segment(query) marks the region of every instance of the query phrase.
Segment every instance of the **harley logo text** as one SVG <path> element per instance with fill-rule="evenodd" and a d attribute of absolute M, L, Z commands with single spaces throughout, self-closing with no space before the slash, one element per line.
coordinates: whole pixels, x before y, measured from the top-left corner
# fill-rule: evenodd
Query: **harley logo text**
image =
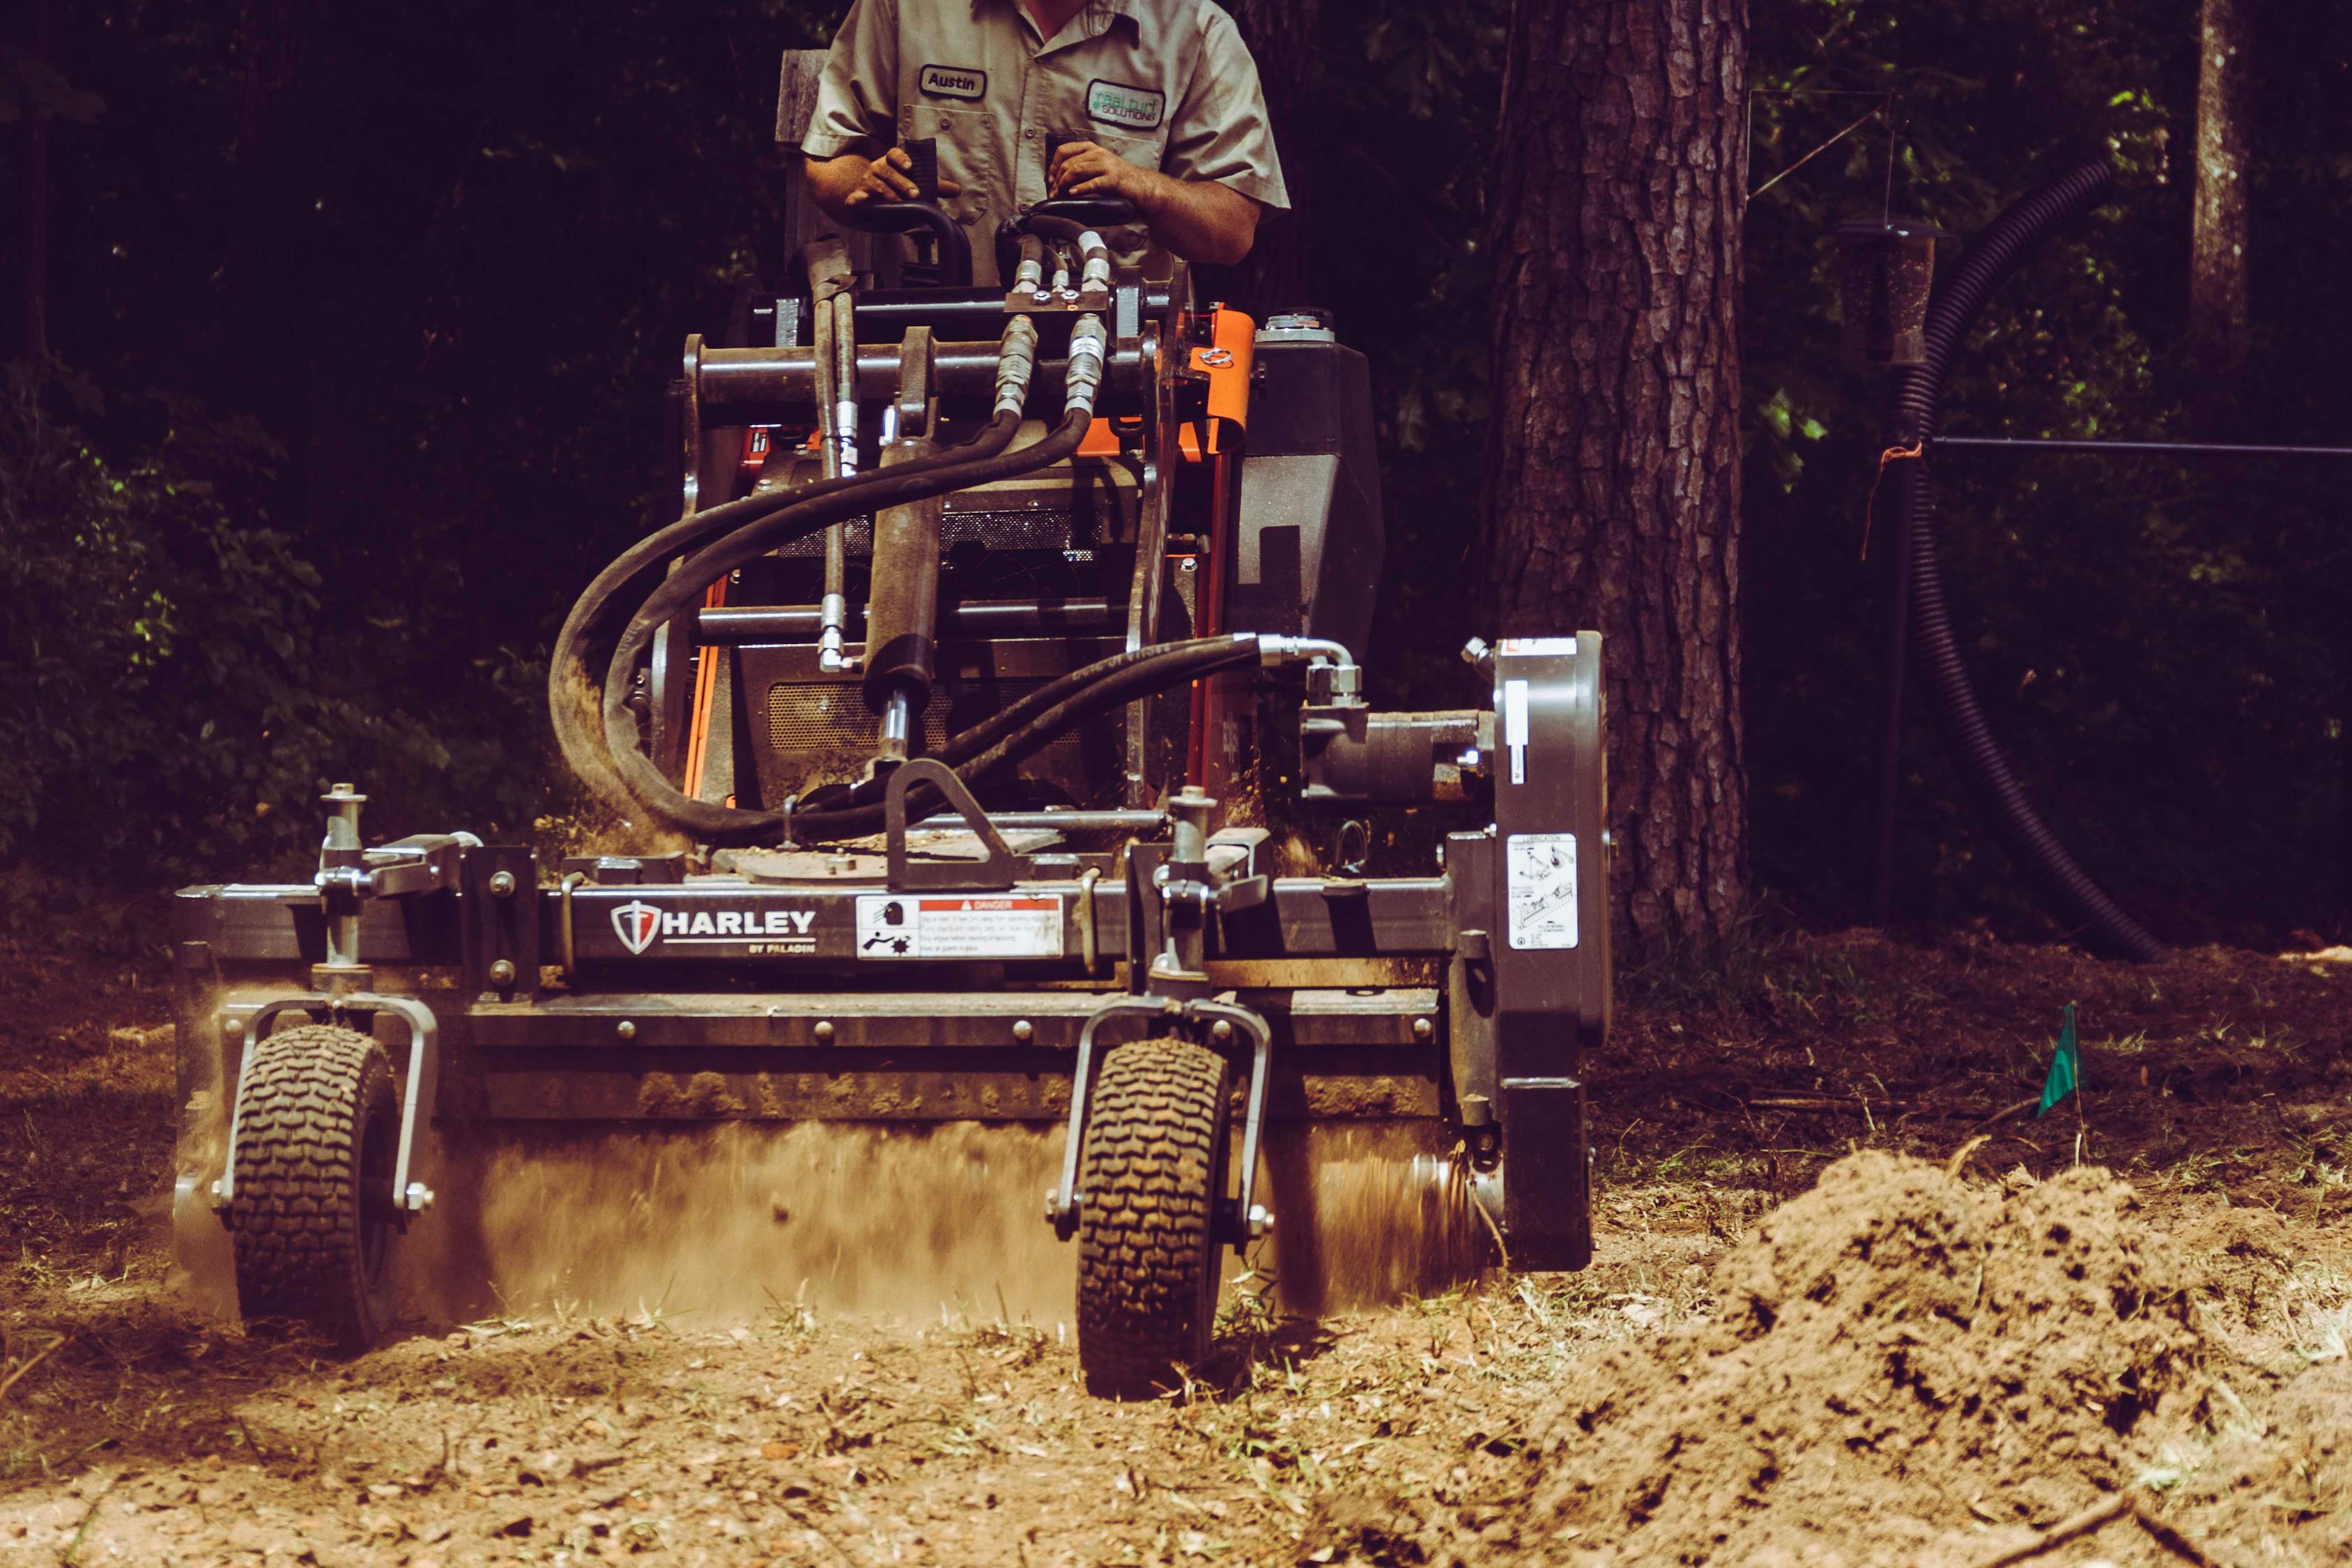
<path fill-rule="evenodd" d="M 808 910 L 664 910 L 641 900 L 633 900 L 614 910 L 612 919 L 618 939 L 632 954 L 642 954 L 657 940 L 694 942 L 739 942 L 782 939 L 805 944 L 810 939 L 816 912 Z"/>

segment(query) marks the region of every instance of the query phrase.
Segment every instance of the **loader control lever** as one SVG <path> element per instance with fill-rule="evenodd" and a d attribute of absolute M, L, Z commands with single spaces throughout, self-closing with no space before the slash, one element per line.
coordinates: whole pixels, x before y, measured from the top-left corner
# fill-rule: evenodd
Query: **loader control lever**
<path fill-rule="evenodd" d="M 910 172 L 919 192 L 917 200 L 866 202 L 847 210 L 850 223 L 869 232 L 907 234 L 913 237 L 918 257 L 905 269 L 903 280 L 908 287 L 969 289 L 973 281 L 971 240 L 961 225 L 940 205 L 939 170 L 936 139 L 910 139 L 902 143 L 913 166 Z"/>

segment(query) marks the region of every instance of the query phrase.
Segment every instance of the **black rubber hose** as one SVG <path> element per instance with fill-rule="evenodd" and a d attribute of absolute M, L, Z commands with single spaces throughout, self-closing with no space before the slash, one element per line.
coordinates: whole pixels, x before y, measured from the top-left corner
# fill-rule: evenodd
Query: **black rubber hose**
<path fill-rule="evenodd" d="M 2147 963 L 2166 956 L 2166 948 L 2117 904 L 2078 864 L 2032 805 L 1986 721 L 1960 657 L 1937 561 L 1934 532 L 1936 503 L 1931 475 L 1925 457 L 1900 466 L 1901 521 L 1910 549 L 1908 583 L 1920 671 L 1942 726 L 2001 838 L 2062 923 L 2099 955 Z M 2100 205 L 2113 191 L 2114 171 L 2103 157 L 2085 163 L 2011 206 L 1972 242 L 1955 271 L 1934 294 L 1926 328 L 1926 361 L 1905 373 L 1896 393 L 1897 438 L 1906 447 L 1933 440 L 1949 363 L 1989 299 L 2054 231 Z"/>
<path fill-rule="evenodd" d="M 1115 656 L 1066 675 L 1005 712 L 950 740 L 937 754 L 969 785 L 1043 749 L 1059 735 L 1097 714 L 1260 658 L 1256 637 L 1238 634 L 1164 645 Z M 813 843 L 863 837 L 884 830 L 886 808 L 877 802 L 887 787 L 887 779 L 862 782 L 836 803 L 793 812 L 790 828 L 795 842 Z M 919 785 L 910 793 L 909 820 L 927 815 L 938 805 L 934 792 Z"/>
<path fill-rule="evenodd" d="M 824 521 L 798 530 L 794 521 L 821 508 L 824 518 L 858 516 L 877 503 L 872 499 L 887 484 L 893 489 L 1003 453 L 1017 434 L 1020 420 L 1008 413 L 992 419 L 962 446 L 887 469 L 825 480 L 792 492 L 748 497 L 693 513 L 640 540 L 605 567 L 575 601 L 557 637 L 551 659 L 549 694 L 551 718 L 563 757 L 591 791 L 616 810 L 633 810 L 635 797 L 614 767 L 605 748 L 603 725 L 589 719 L 594 688 L 587 677 L 587 644 L 612 619 L 617 604 L 641 604 L 659 590 L 671 561 L 712 541 L 760 524 L 798 534 L 826 526 Z"/>
<path fill-rule="evenodd" d="M 928 459 L 880 470 L 854 492 L 838 492 L 794 504 L 740 527 L 698 552 L 665 579 L 635 614 L 611 653 L 603 690 L 604 752 L 624 787 L 644 810 L 666 826 L 713 845 L 739 846 L 772 842 L 788 826 L 786 814 L 714 805 L 685 795 L 636 747 L 636 716 L 625 706 L 636 661 L 660 626 L 692 605 L 716 582 L 743 563 L 808 533 L 863 512 L 997 481 L 1058 462 L 1076 451 L 1091 424 L 1090 409 L 1072 410 L 1046 438 L 1025 447 L 933 468 Z"/>

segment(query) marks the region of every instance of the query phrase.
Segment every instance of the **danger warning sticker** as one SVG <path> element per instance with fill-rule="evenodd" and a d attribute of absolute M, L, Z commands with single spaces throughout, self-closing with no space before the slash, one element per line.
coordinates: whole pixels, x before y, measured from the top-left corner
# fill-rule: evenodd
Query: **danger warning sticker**
<path fill-rule="evenodd" d="M 950 895 L 861 895 L 856 900 L 856 955 L 861 959 L 988 959 L 1060 958 L 1064 955 L 1063 901 L 1059 894 L 1042 896 Z"/>

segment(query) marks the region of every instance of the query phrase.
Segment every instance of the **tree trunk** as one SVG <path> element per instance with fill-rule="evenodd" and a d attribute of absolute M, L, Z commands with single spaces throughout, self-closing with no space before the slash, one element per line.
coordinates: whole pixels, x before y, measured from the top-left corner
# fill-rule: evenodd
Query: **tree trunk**
<path fill-rule="evenodd" d="M 2247 176 L 2252 113 L 2252 28 L 2248 0 L 2202 0 L 2197 117 L 2189 314 L 2190 364 L 2197 379 L 2200 423 L 2210 427 L 2233 403 L 2246 366 L 2248 318 L 2247 257 Z"/>
<path fill-rule="evenodd" d="M 1745 192 L 1740 180 L 1748 24 L 1747 0 L 1516 0 L 1510 21 L 1490 241 L 1496 266 L 1486 506 L 1487 600 L 1507 636 L 1599 629 L 1606 643 L 1614 928 L 1635 963 L 1716 948 L 1741 915 L 1746 893 L 1746 787 L 1740 703 L 1738 367 L 1737 321 Z"/>
<path fill-rule="evenodd" d="M 1267 313 L 1309 303 L 1307 217 L 1310 180 L 1300 133 L 1309 114 L 1308 93 L 1318 52 L 1321 0 L 1221 0 L 1235 20 L 1256 62 L 1291 204 L 1289 212 L 1264 214 L 1250 256 L 1215 280 L 1232 304 L 1262 321 Z"/>
<path fill-rule="evenodd" d="M 26 158 L 25 243 L 26 252 L 21 304 L 21 341 L 26 360 L 37 364 L 48 358 L 47 268 L 50 201 L 48 184 L 48 114 L 33 94 L 27 92 L 25 117 Z M 51 0 L 32 0 L 29 54 L 36 62 L 47 62 L 53 48 Z"/>

